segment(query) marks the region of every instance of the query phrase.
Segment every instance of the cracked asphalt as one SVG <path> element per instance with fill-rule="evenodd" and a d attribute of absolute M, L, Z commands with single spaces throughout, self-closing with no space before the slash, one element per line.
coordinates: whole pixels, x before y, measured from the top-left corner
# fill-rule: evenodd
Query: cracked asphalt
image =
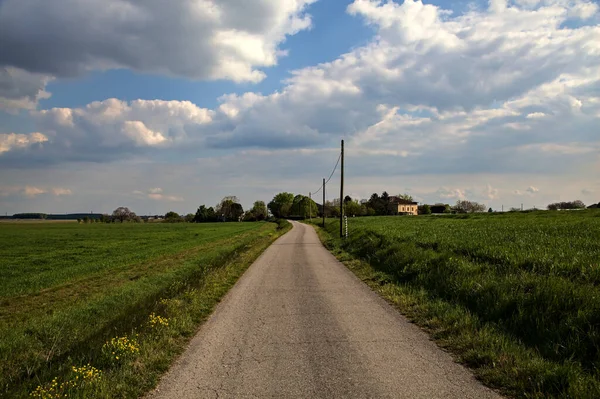
<path fill-rule="evenodd" d="M 294 222 L 293 229 L 279 239 L 251 266 L 218 306 L 181 356 L 148 398 L 394 398 L 501 398 L 498 394 L 480 384 L 472 374 L 429 340 L 428 336 L 373 292 L 323 247 L 312 227 Z"/>

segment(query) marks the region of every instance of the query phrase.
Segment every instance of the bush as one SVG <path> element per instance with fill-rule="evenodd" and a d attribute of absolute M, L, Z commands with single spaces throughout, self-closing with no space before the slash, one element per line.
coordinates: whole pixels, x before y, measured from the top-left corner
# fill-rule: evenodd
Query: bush
<path fill-rule="evenodd" d="M 426 204 L 425 204 L 418 207 L 418 214 L 421 215 L 430 215 L 432 212 L 430 206 Z"/>

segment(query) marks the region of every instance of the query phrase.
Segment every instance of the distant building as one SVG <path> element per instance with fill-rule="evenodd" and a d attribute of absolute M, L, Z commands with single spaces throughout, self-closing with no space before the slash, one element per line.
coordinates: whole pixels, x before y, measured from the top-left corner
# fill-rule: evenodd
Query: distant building
<path fill-rule="evenodd" d="M 413 201 L 409 201 L 404 199 L 402 199 L 396 196 L 391 196 L 389 201 L 393 203 L 398 206 L 397 210 L 398 214 L 418 215 L 418 203 Z"/>

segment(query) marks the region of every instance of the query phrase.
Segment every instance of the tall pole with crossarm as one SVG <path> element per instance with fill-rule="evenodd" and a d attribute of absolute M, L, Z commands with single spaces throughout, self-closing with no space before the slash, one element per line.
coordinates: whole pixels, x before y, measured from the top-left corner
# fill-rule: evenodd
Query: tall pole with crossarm
<path fill-rule="evenodd" d="M 340 196 L 340 237 L 343 238 L 343 231 L 344 209 L 344 155 L 344 140 L 341 140 L 341 173 Z"/>

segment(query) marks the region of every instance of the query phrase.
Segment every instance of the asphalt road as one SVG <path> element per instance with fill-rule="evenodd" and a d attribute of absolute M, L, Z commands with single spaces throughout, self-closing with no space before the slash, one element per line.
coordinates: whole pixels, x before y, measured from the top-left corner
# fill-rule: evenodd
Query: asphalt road
<path fill-rule="evenodd" d="M 181 399 L 198 398 L 501 398 L 497 394 L 481 385 L 467 369 L 453 362 L 450 356 L 429 340 L 426 334 L 408 321 L 358 279 L 322 246 L 313 228 L 294 222 L 294 228 L 278 240 L 252 265 L 219 305 L 213 314 L 203 326 L 186 351 L 148 397 Z"/>

